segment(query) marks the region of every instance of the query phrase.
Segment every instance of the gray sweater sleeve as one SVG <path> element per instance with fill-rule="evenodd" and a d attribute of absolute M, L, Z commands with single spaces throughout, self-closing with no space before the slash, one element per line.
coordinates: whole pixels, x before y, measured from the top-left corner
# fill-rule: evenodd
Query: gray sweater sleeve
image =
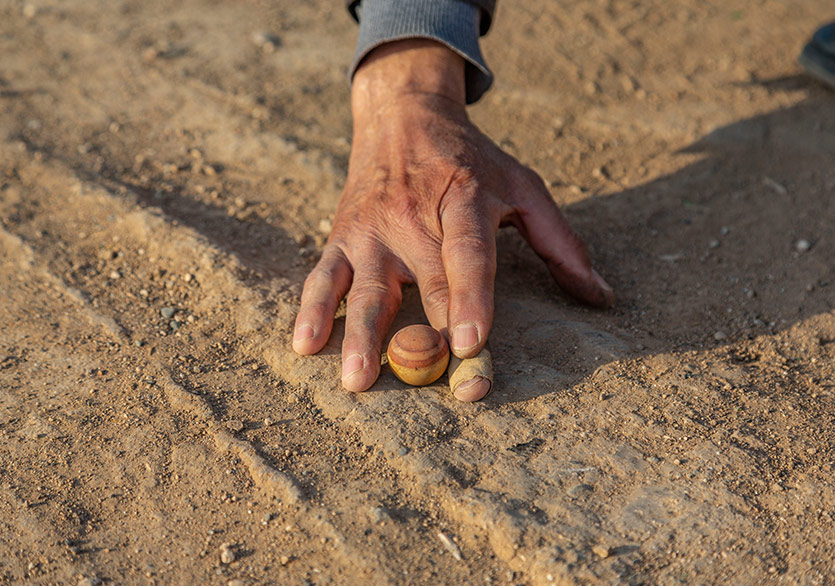
<path fill-rule="evenodd" d="M 375 48 L 387 42 L 409 38 L 426 38 L 440 42 L 466 59 L 466 91 L 468 104 L 477 101 L 492 83 L 493 77 L 484 60 L 479 47 L 479 36 L 488 30 L 491 20 L 495 0 L 348 0 L 348 7 L 359 22 L 359 35 L 355 53 L 350 69 L 351 78 L 364 57 Z"/>

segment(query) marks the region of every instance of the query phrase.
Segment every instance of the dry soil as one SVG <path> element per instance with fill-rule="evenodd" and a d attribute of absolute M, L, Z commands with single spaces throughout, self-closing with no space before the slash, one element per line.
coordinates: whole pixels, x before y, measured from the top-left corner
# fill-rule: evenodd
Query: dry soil
<path fill-rule="evenodd" d="M 498 81 L 470 115 L 494 140 L 542 175 L 619 297 L 614 309 L 601 313 L 577 305 L 557 291 L 542 264 L 513 231 L 500 233 L 496 321 L 491 340 L 496 368 L 495 392 L 481 404 L 457 404 L 443 382 L 420 390 L 406 388 L 386 370 L 372 390 L 356 397 L 341 390 L 338 376 L 341 321 L 324 353 L 304 360 L 289 352 L 289 335 L 303 279 L 318 257 L 344 180 L 351 140 L 346 73 L 357 31 L 339 1 L 4 0 L 0 10 L 0 582 L 39 584 L 702 584 L 833 584 L 835 360 L 835 94 L 801 74 L 794 59 L 815 27 L 835 16 L 835 7 L 819 0 L 605 0 L 545 2 L 504 0 L 483 47 Z M 398 324 L 422 321 L 419 297 L 409 288 Z"/>

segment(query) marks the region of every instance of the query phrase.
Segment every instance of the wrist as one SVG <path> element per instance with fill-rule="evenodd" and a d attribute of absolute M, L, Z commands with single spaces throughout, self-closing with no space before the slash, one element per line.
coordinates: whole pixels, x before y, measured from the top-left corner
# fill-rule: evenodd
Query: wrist
<path fill-rule="evenodd" d="M 387 105 L 404 99 L 425 97 L 442 99 L 464 108 L 466 103 L 465 62 L 463 58 L 442 44 L 428 39 L 415 38 L 390 42 L 376 48 L 369 53 L 357 69 L 353 81 L 351 97 L 353 110 L 355 117 L 367 111 L 373 112 Z"/>

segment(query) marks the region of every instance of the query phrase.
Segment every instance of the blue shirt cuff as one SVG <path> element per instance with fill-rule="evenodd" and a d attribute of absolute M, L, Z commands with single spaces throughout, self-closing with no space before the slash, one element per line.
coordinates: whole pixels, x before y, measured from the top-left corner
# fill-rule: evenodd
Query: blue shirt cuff
<path fill-rule="evenodd" d="M 466 103 L 476 102 L 492 84 L 493 76 L 482 56 L 479 45 L 480 8 L 463 0 L 435 0 L 429 1 L 411 0 L 403 1 L 381 0 L 364 0 L 357 8 L 359 23 L 359 34 L 355 54 L 349 72 L 351 80 L 364 57 L 375 48 L 385 43 L 408 38 L 425 38 L 440 42 L 466 59 Z"/>

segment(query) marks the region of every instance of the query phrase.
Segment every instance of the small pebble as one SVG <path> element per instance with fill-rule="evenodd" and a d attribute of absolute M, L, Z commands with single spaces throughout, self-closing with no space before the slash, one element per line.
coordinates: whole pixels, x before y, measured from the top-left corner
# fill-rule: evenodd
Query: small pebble
<path fill-rule="evenodd" d="M 230 564 L 234 562 L 236 558 L 235 553 L 232 549 L 230 545 L 225 543 L 220 548 L 220 559 L 223 564 Z"/>
<path fill-rule="evenodd" d="M 767 176 L 763 176 L 763 183 L 772 189 L 777 193 L 781 195 L 786 195 L 788 192 L 787 188 L 782 184 Z"/>
<path fill-rule="evenodd" d="M 285 566 L 291 561 L 290 557 L 286 555 L 282 555 L 279 559 L 279 563 L 283 566 Z"/>
<path fill-rule="evenodd" d="M 230 580 L 227 582 L 227 586 L 245 586 L 245 582 L 243 580 L 237 579 L 232 579 L 234 580 Z"/>
<path fill-rule="evenodd" d="M 384 509 L 380 507 L 371 507 L 369 510 L 369 517 L 372 523 L 377 524 L 384 522 L 390 519 L 388 512 Z"/>
<path fill-rule="evenodd" d="M 275 423 L 274 422 L 270 417 L 266 417 L 264 420 L 264 426 L 268 427 L 273 425 Z"/>
<path fill-rule="evenodd" d="M 243 430 L 245 426 L 240 420 L 233 419 L 226 422 L 226 427 L 231 431 L 235 432 L 239 432 Z"/>
<path fill-rule="evenodd" d="M 261 32 L 257 32 L 252 35 L 252 42 L 266 53 L 272 52 L 280 46 L 281 42 L 279 38 L 271 33 Z"/>
<path fill-rule="evenodd" d="M 111 279 L 116 280 L 120 279 L 122 275 L 119 271 L 115 270 L 114 270 L 110 272 L 109 277 Z"/>
<path fill-rule="evenodd" d="M 730 230 L 727 226 L 722 226 L 720 229 L 720 235 L 722 236 L 727 236 Z"/>
<path fill-rule="evenodd" d="M 271 521 L 273 517 L 271 513 L 266 513 L 262 518 L 262 525 L 266 525 Z"/>
<path fill-rule="evenodd" d="M 591 485 L 583 483 L 579 483 L 574 485 L 567 490 L 568 495 L 573 498 L 577 498 L 583 496 L 593 491 L 593 487 Z"/>
<path fill-rule="evenodd" d="M 709 248 L 714 249 L 719 247 L 720 245 L 720 241 L 716 239 L 709 241 Z"/>
<path fill-rule="evenodd" d="M 719 341 L 723 340 L 727 338 L 727 336 L 724 332 L 720 331 L 717 331 L 714 335 L 714 340 Z"/>
<path fill-rule="evenodd" d="M 459 548 L 451 538 L 442 532 L 438 532 L 437 535 L 448 552 L 452 555 L 454 559 L 458 561 L 462 561 L 462 556 Z"/>
<path fill-rule="evenodd" d="M 165 307 L 160 310 L 160 312 L 163 318 L 168 319 L 172 318 L 175 313 L 175 309 L 171 307 Z"/>
<path fill-rule="evenodd" d="M 145 289 L 141 289 L 139 292 L 140 296 L 145 297 L 147 297 L 149 294 L 148 290 Z"/>
<path fill-rule="evenodd" d="M 332 230 L 333 225 L 331 220 L 327 218 L 324 218 L 319 221 L 318 227 L 320 232 L 324 235 L 329 235 Z"/>
<path fill-rule="evenodd" d="M 796 242 L 795 247 L 797 251 L 802 253 L 808 251 L 811 247 L 811 243 L 807 240 L 801 239 Z"/>
<path fill-rule="evenodd" d="M 608 547 L 601 545 L 597 544 L 592 547 L 592 552 L 600 558 L 604 559 L 610 556 L 610 551 Z"/>
<path fill-rule="evenodd" d="M 143 51 L 142 56 L 144 62 L 150 63 L 157 59 L 162 53 L 162 51 L 155 47 L 149 47 Z"/>
<path fill-rule="evenodd" d="M 408 448 L 404 446 L 398 449 L 397 454 L 397 455 L 402 457 L 403 456 L 407 455 L 409 452 L 409 448 Z"/>
<path fill-rule="evenodd" d="M 191 282 L 193 278 L 193 276 L 191 273 L 187 273 L 183 276 L 183 280 L 187 283 Z"/>

